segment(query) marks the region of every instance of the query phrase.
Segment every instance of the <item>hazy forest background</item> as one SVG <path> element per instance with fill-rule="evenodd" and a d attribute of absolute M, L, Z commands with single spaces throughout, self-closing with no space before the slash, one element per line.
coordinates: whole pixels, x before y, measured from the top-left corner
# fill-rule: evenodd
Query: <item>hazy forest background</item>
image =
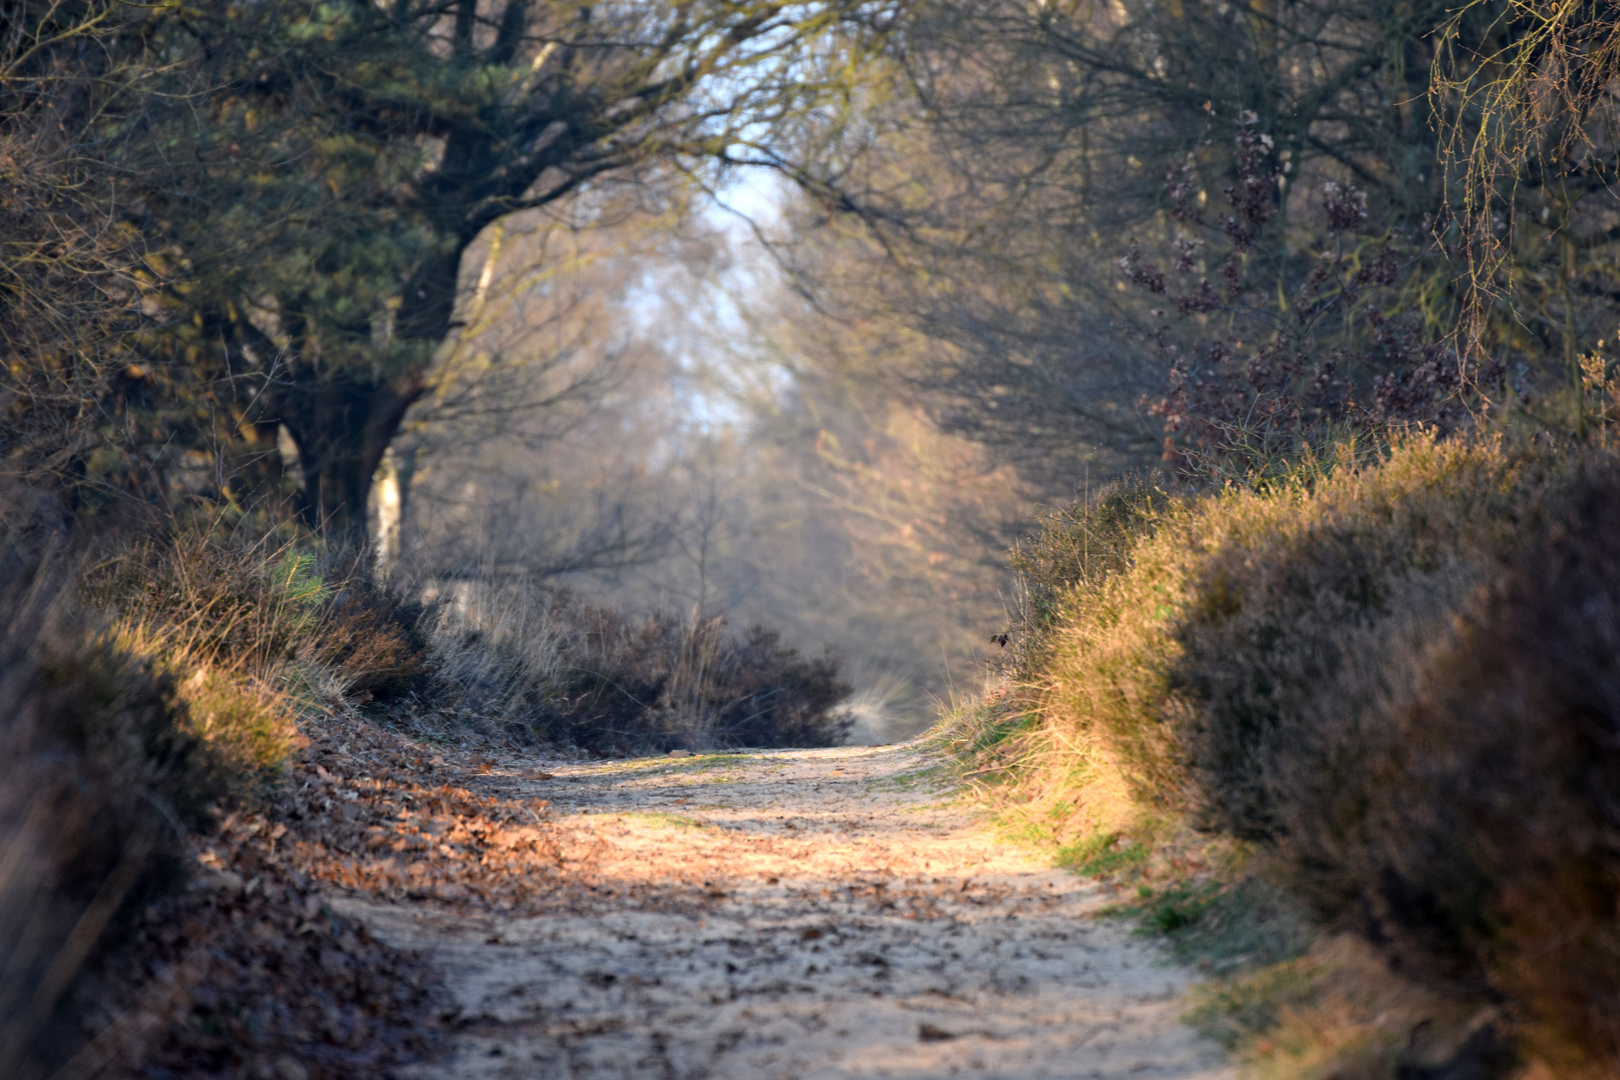
<path fill-rule="evenodd" d="M 902 739 L 929 727 L 999 813 L 1069 866 L 1139 882 L 1148 921 L 1168 934 L 1208 918 L 1254 878 L 1323 927 L 1351 934 L 1422 985 L 1498 1011 L 1465 1031 L 1475 1065 L 1612 1076 L 1620 1059 L 1614 667 L 1620 569 L 1602 544 L 1612 508 L 1620 298 L 1615 98 L 1620 22 L 1597 0 L 329 0 L 20 0 L 0 8 L 0 736 L 11 767 L 0 803 L 0 1071 L 43 1076 L 102 1052 L 153 964 L 107 945 L 138 916 L 159 927 L 208 830 L 246 817 L 304 828 L 289 776 L 318 775 L 303 752 L 361 723 L 460 753 L 629 754 Z M 228 1071 L 260 1060 L 194 1016 L 140 1052 Z M 1270 1062 L 1279 1013 L 1231 1008 L 1228 1045 Z M 344 983 L 339 1012 L 409 1058 L 359 984 Z M 297 906 L 323 872 L 353 885 L 354 858 L 335 856 L 256 904 Z M 1495 791 L 1522 792 L 1526 833 L 1505 829 Z M 1515 857 L 1549 834 L 1570 838 L 1558 855 Z M 1567 901 L 1559 928 L 1535 921 L 1548 895 Z M 139 949 L 182 948 L 152 929 Z M 244 960 L 232 994 L 263 974 Z M 1418 1068 L 1390 1048 L 1379 1069 Z"/>
<path fill-rule="evenodd" d="M 1489 193 L 1516 151 L 1469 144 L 1503 20 L 1496 8 L 1179 5 L 1144 7 L 853 4 L 597 9 L 585 15 L 327 7 L 181 9 L 22 4 L 8 20 L 8 475 L 62 495 L 75 515 L 218 512 L 360 538 L 369 514 L 380 559 L 423 581 L 496 576 L 574 588 L 621 605 L 773 622 L 801 649 L 831 642 L 848 658 L 865 706 L 914 731 L 955 688 L 969 688 L 1018 601 L 1003 556 L 1037 509 L 1072 497 L 1204 439 L 1188 408 L 1206 407 L 1286 442 L 1282 428 L 1359 418 L 1452 424 L 1446 392 L 1479 380 L 1493 405 L 1555 391 L 1607 329 L 1609 231 L 1601 155 L 1585 126 L 1561 119 L 1537 136 L 1565 149 L 1558 168 L 1513 173 L 1511 229 Z M 1193 278 L 1216 276 L 1218 292 L 1194 297 L 1118 261 L 1127 250 Z M 1449 354 L 1466 308 L 1470 349 Z M 1222 369 L 1220 390 L 1192 371 Z"/>

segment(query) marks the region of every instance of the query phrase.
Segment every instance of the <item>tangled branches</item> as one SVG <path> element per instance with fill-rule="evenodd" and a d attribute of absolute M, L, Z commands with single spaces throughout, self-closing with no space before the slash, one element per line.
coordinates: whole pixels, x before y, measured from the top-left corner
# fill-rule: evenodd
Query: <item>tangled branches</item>
<path fill-rule="evenodd" d="M 1473 371 L 1454 348 L 1426 339 L 1408 321 L 1385 310 L 1405 268 L 1393 233 L 1375 238 L 1364 233 L 1369 214 L 1366 193 L 1352 184 L 1326 180 L 1317 190 L 1322 240 L 1290 257 L 1286 237 L 1267 248 L 1267 227 L 1283 208 L 1287 165 L 1276 160 L 1273 143 L 1250 112 L 1239 122 L 1232 159 L 1233 182 L 1224 191 L 1227 212 L 1216 218 L 1201 211 L 1196 150 L 1165 175 L 1167 217 L 1177 226 L 1169 271 L 1145 259 L 1135 239 L 1117 263 L 1127 283 L 1168 303 L 1150 312 L 1152 339 L 1166 370 L 1166 391 L 1140 404 L 1163 424 L 1165 458 L 1187 476 L 1253 482 L 1298 458 L 1346 441 L 1360 445 L 1400 426 L 1422 426 L 1447 431 L 1472 422 L 1462 391 L 1481 380 L 1500 381 L 1501 371 Z M 1213 242 L 1227 249 L 1211 282 L 1208 251 Z"/>

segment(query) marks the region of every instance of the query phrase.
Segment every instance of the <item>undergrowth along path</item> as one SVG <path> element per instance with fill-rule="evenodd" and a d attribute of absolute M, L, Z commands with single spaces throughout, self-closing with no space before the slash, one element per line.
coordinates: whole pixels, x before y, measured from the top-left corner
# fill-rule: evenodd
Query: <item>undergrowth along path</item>
<path fill-rule="evenodd" d="M 681 758 L 499 769 L 485 779 L 509 795 L 546 799 L 574 857 L 545 887 L 561 891 L 543 913 L 519 917 L 354 898 L 337 903 L 390 944 L 424 951 L 443 979 L 456 1009 L 451 1059 L 415 1071 L 413 1077 L 667 1080 L 988 1077 L 1227 1077 L 1221 1053 L 1179 1022 L 1189 974 L 1167 965 L 1153 945 L 1097 913 L 1109 900 L 1100 886 L 1044 866 L 1036 857 L 991 835 L 919 746 L 754 752 Z"/>

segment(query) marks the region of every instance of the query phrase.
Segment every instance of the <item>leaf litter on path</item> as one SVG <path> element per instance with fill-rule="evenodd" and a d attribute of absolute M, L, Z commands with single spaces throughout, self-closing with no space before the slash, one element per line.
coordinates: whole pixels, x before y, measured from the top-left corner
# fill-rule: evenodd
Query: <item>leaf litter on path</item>
<path fill-rule="evenodd" d="M 452 905 L 377 888 L 358 889 L 336 905 L 400 948 L 419 949 L 441 969 L 453 1007 L 450 1059 L 408 1069 L 410 1078 L 515 1080 L 520 1077 L 792 1080 L 839 1077 L 1231 1076 L 1219 1051 L 1178 1022 L 1189 974 L 1167 966 L 1151 946 L 1097 915 L 1107 901 L 1104 891 L 999 842 L 949 790 L 917 747 L 846 748 L 729 754 L 722 772 L 701 758 L 655 762 L 523 762 L 478 780 L 478 796 L 515 803 L 543 797 L 553 860 L 535 862 L 535 896 L 508 908 L 486 902 Z M 529 768 L 553 773 L 543 784 L 524 779 Z"/>
<path fill-rule="evenodd" d="M 1122 928 L 1095 917 L 1107 899 L 1095 886 L 1044 866 L 987 833 L 914 747 L 749 752 L 724 758 L 585 763 L 534 758 L 503 763 L 484 750 L 434 746 L 349 715 L 316 722 L 286 781 L 260 812 L 231 815 L 197 851 L 201 886 L 152 913 L 144 939 L 119 954 L 126 984 L 144 983 L 142 997 L 110 1012 L 78 1075 L 265 1080 L 611 1078 L 667 1080 L 1089 1076 L 1228 1077 L 1220 1053 L 1178 1022 L 1187 978 Z"/>

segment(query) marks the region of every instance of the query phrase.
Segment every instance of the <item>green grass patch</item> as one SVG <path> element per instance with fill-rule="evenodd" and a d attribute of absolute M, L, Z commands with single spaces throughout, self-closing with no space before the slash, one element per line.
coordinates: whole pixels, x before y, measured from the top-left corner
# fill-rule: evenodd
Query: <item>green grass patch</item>
<path fill-rule="evenodd" d="M 1054 860 L 1056 866 L 1086 876 L 1099 876 L 1118 873 L 1139 867 L 1148 861 L 1150 849 L 1140 842 L 1124 840 L 1114 833 L 1104 831 L 1058 848 Z"/>
<path fill-rule="evenodd" d="M 1131 920 L 1143 934 L 1164 939 L 1174 959 L 1214 975 L 1264 968 L 1303 956 L 1314 936 L 1298 903 L 1280 889 L 1252 875 L 1233 882 L 1204 879 L 1180 881 L 1159 887 L 1138 883 L 1134 897 L 1103 908 L 1103 915 Z"/>
<path fill-rule="evenodd" d="M 956 803 L 952 800 L 944 800 L 900 808 L 893 812 L 904 814 L 910 814 L 923 813 L 950 808 Z"/>
<path fill-rule="evenodd" d="M 624 760 L 613 763 L 611 767 L 603 770 L 606 774 L 629 773 L 659 775 L 709 771 L 717 769 L 738 767 L 744 764 L 750 755 L 742 752 L 717 752 L 682 758 L 656 757 Z"/>
<path fill-rule="evenodd" d="M 717 752 L 697 755 L 684 759 L 675 759 L 678 765 L 690 771 L 696 771 L 735 767 L 745 764 L 750 755 L 740 752 Z"/>
<path fill-rule="evenodd" d="M 1205 982 L 1193 990 L 1193 1007 L 1182 1017 L 1187 1024 L 1218 1043 L 1228 1051 L 1235 1051 L 1276 1030 L 1285 1011 L 1306 1009 L 1313 1003 L 1331 970 L 1319 960 L 1300 957 L 1268 965 L 1232 978 Z"/>
<path fill-rule="evenodd" d="M 882 779 L 867 781 L 867 790 L 875 792 L 908 792 L 923 786 L 944 786 L 946 779 L 941 769 L 936 766 L 930 766 Z"/>

